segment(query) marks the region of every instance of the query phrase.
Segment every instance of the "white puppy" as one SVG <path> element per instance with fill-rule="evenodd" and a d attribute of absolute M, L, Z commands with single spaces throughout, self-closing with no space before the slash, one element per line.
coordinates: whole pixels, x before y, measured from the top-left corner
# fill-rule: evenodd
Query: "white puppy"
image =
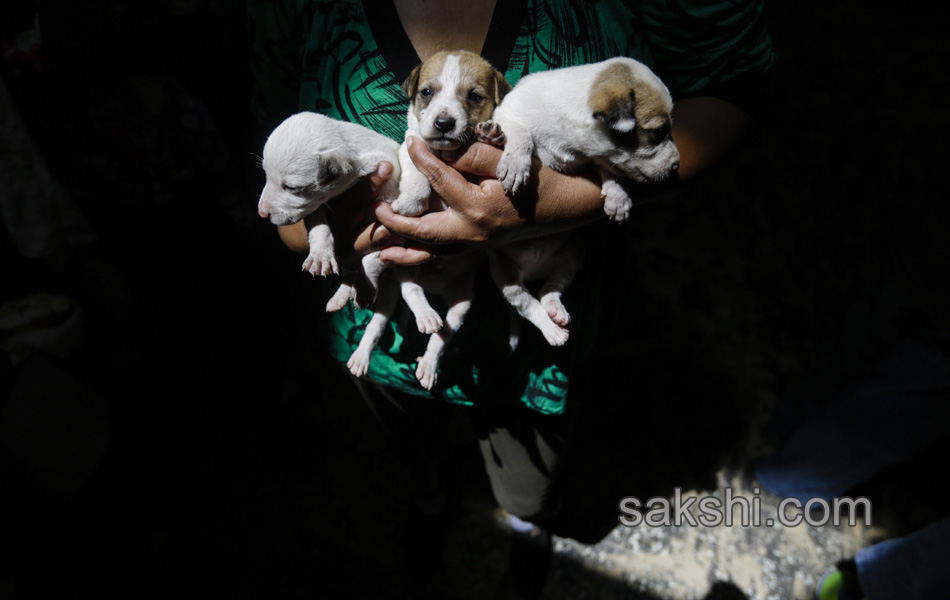
<path fill-rule="evenodd" d="M 516 194 L 529 179 L 533 154 L 545 165 L 568 174 L 593 163 L 601 177 L 605 211 L 610 218 L 622 223 L 629 217 L 632 201 L 617 178 L 628 178 L 640 183 L 663 181 L 679 168 L 679 153 L 671 137 L 672 98 L 667 88 L 648 67 L 633 59 L 620 57 L 596 63 L 536 73 L 523 78 L 497 108 L 491 120 L 477 126 L 478 140 L 505 146 L 496 174 L 506 191 Z M 581 264 L 580 246 L 563 234 L 536 241 L 519 243 L 492 253 L 492 275 L 508 301 L 520 314 L 538 327 L 551 345 L 561 345 L 568 339 L 569 314 L 559 298 Z M 524 287 L 524 279 L 546 278 L 539 301 Z"/>
<path fill-rule="evenodd" d="M 276 225 L 290 225 L 306 219 L 310 252 L 302 267 L 315 275 L 337 274 L 339 270 L 332 238 L 322 206 L 351 187 L 361 178 L 374 172 L 381 161 L 388 161 L 394 165 L 393 176 L 380 193 L 379 200 L 391 201 L 398 195 L 399 167 L 397 142 L 358 124 L 336 120 L 317 113 L 305 112 L 289 116 L 269 136 L 264 147 L 262 165 L 267 177 L 258 205 L 259 214 Z"/>

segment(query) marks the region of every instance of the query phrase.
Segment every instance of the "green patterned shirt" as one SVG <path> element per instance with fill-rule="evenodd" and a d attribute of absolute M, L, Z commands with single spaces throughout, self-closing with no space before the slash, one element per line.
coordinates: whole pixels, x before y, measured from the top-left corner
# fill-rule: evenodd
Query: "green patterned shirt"
<path fill-rule="evenodd" d="M 595 0 L 498 0 L 482 54 L 514 85 L 527 73 L 593 62 L 624 54 L 647 63 L 669 87 L 675 100 L 704 94 L 724 98 L 754 113 L 760 100 L 763 76 L 775 62 L 760 0 L 657 0 L 638 2 Z M 419 60 L 391 3 L 348 0 L 249 0 L 247 9 L 255 80 L 254 111 L 260 123 L 270 130 L 291 114 L 305 110 L 360 123 L 401 142 L 405 133 L 408 102 L 399 86 Z M 396 317 L 374 352 L 368 377 L 409 394 L 438 397 L 460 404 L 519 401 L 545 415 L 564 412 L 570 374 L 583 367 L 585 357 L 609 324 L 602 299 L 610 295 L 598 252 L 610 257 L 619 241 L 615 224 L 599 223 L 580 232 L 586 237 L 588 260 L 563 298 L 572 315 L 571 338 L 563 348 L 551 348 L 526 320 L 522 326 L 522 342 L 514 353 L 508 350 L 508 307 L 486 277 L 481 277 L 472 310 L 442 359 L 437 389 L 430 394 L 415 379 L 416 358 L 424 353 L 427 337 Z M 345 363 L 358 344 L 372 311 L 348 307 L 326 316 L 326 332 L 333 356 Z M 326 281 L 328 292 L 339 283 L 333 278 Z"/>

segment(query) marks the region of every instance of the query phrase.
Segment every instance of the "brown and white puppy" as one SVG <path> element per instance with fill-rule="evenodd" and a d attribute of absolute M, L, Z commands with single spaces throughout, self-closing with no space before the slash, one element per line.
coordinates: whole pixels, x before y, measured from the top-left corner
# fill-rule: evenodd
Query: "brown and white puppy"
<path fill-rule="evenodd" d="M 617 180 L 624 177 L 640 183 L 665 181 L 679 167 L 679 152 L 671 137 L 672 98 L 666 86 L 647 66 L 633 59 L 620 57 L 599 62 L 531 74 L 523 78 L 497 108 L 491 121 L 478 125 L 478 140 L 505 147 L 496 173 L 505 190 L 515 195 L 529 179 L 533 155 L 538 157 L 544 165 L 568 174 L 593 163 L 601 177 L 605 213 L 618 223 L 628 219 L 633 202 Z M 531 242 L 518 243 L 492 253 L 492 273 L 496 283 L 517 312 L 537 326 L 551 345 L 566 343 L 570 316 L 559 298 L 580 265 L 580 246 L 569 242 L 570 236 L 558 235 Z M 546 277 L 540 301 L 529 294 L 522 281 Z"/>
<path fill-rule="evenodd" d="M 401 87 L 409 98 L 406 136 L 419 137 L 438 157 L 449 159 L 462 152 L 476 137 L 475 129 L 478 124 L 491 118 L 495 108 L 511 87 L 500 73 L 476 53 L 465 51 L 438 52 L 412 71 Z M 474 293 L 474 278 L 477 265 L 485 256 L 473 254 L 448 261 L 438 261 L 417 267 L 400 267 L 393 270 L 399 282 L 401 294 L 415 317 L 419 332 L 430 335 L 425 353 L 418 361 L 416 376 L 424 388 L 431 390 L 437 382 L 439 361 L 447 344 L 464 321 Z M 428 210 L 431 187 L 428 180 L 412 163 L 404 142 L 399 150 L 401 173 L 398 196 L 392 203 L 393 212 L 409 216 L 419 215 Z M 371 353 L 394 310 L 393 302 L 381 288 L 379 304 L 349 365 L 351 371 L 359 377 L 368 372 Z M 432 307 L 426 296 L 427 292 L 443 297 L 449 307 L 444 320 Z M 443 210 L 442 205 L 432 210 Z"/>
<path fill-rule="evenodd" d="M 511 88 L 502 74 L 476 53 L 465 51 L 444 51 L 435 54 L 413 70 L 401 87 L 410 99 L 406 137 L 411 135 L 422 139 L 432 152 L 444 159 L 451 159 L 475 140 L 477 124 L 491 118 L 494 110 Z M 414 166 L 409 156 L 407 147 L 404 142 L 398 151 L 402 173 L 399 196 L 392 204 L 393 211 L 408 216 L 420 215 L 427 209 L 431 190 L 428 180 Z"/>

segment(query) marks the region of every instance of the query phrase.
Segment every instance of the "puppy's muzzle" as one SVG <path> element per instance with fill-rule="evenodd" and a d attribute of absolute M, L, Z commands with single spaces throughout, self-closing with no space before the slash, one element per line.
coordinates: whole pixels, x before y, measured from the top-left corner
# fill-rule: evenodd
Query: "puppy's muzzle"
<path fill-rule="evenodd" d="M 435 118 L 433 125 L 436 130 L 443 134 L 448 133 L 454 129 L 456 125 L 456 119 L 446 114 L 440 114 Z"/>

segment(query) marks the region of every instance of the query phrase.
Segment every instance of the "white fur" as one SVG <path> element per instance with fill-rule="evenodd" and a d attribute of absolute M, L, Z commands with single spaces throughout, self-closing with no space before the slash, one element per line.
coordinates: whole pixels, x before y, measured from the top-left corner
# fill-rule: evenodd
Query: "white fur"
<path fill-rule="evenodd" d="M 601 177 L 605 211 L 611 219 L 622 222 L 629 218 L 632 202 L 617 177 L 626 177 L 638 182 L 662 181 L 678 166 L 679 152 L 671 138 L 657 144 L 625 147 L 616 144 L 610 130 L 630 134 L 639 125 L 634 118 L 620 118 L 610 125 L 594 116 L 589 106 L 590 91 L 601 70 L 609 65 L 620 62 L 630 66 L 641 85 L 651 86 L 662 95 L 667 115 L 672 109 L 672 100 L 666 86 L 644 65 L 630 58 L 615 58 L 603 62 L 536 73 L 524 77 L 497 107 L 491 121 L 478 125 L 479 141 L 498 144 L 503 141 L 505 149 L 496 173 L 506 191 L 515 194 L 528 182 L 533 154 L 546 166 L 569 173 L 584 165 L 593 163 Z M 570 316 L 560 299 L 582 262 L 582 247 L 568 234 L 561 234 L 527 242 L 522 242 L 497 249 L 491 253 L 491 272 L 496 284 L 514 309 L 538 328 L 550 345 L 562 345 L 568 340 Z M 523 282 L 545 278 L 539 299 L 532 296 Z M 518 345 L 518 335 L 511 333 L 511 346 Z"/>
<path fill-rule="evenodd" d="M 305 220 L 308 230 L 309 254 L 302 267 L 312 274 L 324 276 L 340 272 L 335 253 L 332 233 L 326 221 L 324 205 L 350 188 L 361 178 L 374 172 L 381 161 L 389 161 L 394 167 L 393 177 L 379 194 L 379 200 L 390 202 L 397 196 L 399 177 L 398 143 L 361 125 L 336 120 L 316 113 L 304 112 L 287 117 L 269 136 L 264 147 L 262 165 L 267 179 L 258 203 L 259 215 L 277 225 L 289 225 Z"/>
<path fill-rule="evenodd" d="M 495 110 L 492 120 L 499 124 L 507 139 L 504 155 L 498 168 L 498 175 L 507 190 L 515 194 L 526 179 L 532 150 L 544 164 L 561 172 L 571 172 L 592 161 L 604 175 L 626 177 L 638 182 L 654 182 L 666 179 L 679 162 L 679 152 L 672 140 L 665 140 L 656 146 L 622 147 L 615 144 L 606 124 L 592 115 L 588 102 L 591 87 L 604 67 L 617 63 L 625 64 L 633 70 L 642 85 L 650 85 L 664 95 L 668 112 L 672 109 L 672 100 L 666 87 L 645 65 L 632 59 L 620 57 L 596 63 L 530 74 L 522 79 Z M 614 124 L 613 128 L 622 132 L 632 131 L 631 119 L 624 119 Z"/>

